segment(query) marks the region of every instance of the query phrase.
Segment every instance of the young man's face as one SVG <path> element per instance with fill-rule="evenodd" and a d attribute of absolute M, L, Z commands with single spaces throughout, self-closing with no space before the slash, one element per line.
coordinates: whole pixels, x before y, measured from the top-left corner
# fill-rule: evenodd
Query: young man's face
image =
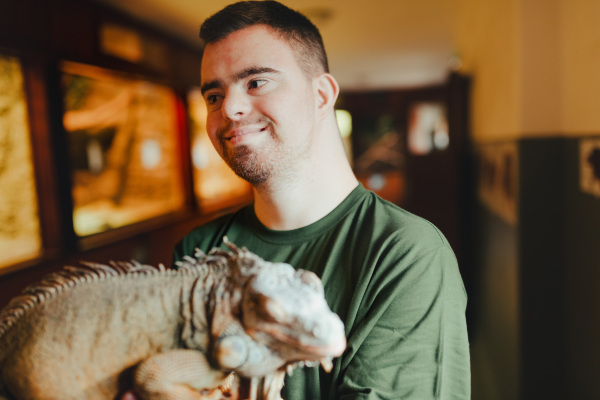
<path fill-rule="evenodd" d="M 291 173 L 310 157 L 311 140 L 315 122 L 315 97 L 312 82 L 301 69 L 289 44 L 280 38 L 267 26 L 258 25 L 232 33 L 224 39 L 206 46 L 201 67 L 202 91 L 208 107 L 207 128 L 210 139 L 219 153 L 236 173 L 253 184 L 260 184 L 277 175 Z"/>

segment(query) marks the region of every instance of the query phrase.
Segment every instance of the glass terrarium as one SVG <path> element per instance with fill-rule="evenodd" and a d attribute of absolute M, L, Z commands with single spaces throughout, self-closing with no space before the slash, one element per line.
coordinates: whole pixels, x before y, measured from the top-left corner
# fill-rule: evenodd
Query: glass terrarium
<path fill-rule="evenodd" d="M 17 58 L 0 55 L 0 218 L 0 269 L 37 257 L 42 252 L 42 244 L 38 211 L 38 202 L 31 146 L 26 95 L 24 91 L 24 79 L 20 63 Z"/>
<path fill-rule="evenodd" d="M 179 210 L 183 207 L 185 200 L 181 169 L 178 154 L 179 150 L 176 99 L 172 90 L 168 87 L 138 78 L 90 66 L 65 62 L 62 66 L 62 84 L 64 99 L 63 124 L 67 134 L 73 204 L 73 224 L 77 236 L 85 236 L 121 227 Z"/>

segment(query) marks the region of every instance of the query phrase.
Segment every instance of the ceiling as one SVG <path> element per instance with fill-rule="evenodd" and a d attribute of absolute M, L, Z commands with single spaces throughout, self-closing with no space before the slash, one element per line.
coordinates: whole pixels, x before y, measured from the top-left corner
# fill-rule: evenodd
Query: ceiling
<path fill-rule="evenodd" d="M 453 51 L 452 36 L 455 13 L 454 2 L 446 0 L 281 0 L 285 4 L 306 14 L 320 29 L 329 58 L 331 72 L 337 79 L 342 89 L 351 90 L 422 86 L 443 81 L 446 77 Z M 198 31 L 201 21 L 233 1 L 222 0 L 98 0 L 176 35 L 190 43 L 198 45 Z"/>

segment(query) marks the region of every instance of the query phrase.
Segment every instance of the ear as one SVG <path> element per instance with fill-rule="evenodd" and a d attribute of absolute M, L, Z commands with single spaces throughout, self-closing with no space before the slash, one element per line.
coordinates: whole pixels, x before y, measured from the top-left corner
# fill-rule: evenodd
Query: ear
<path fill-rule="evenodd" d="M 339 87 L 337 82 L 333 76 L 327 73 L 323 73 L 314 79 L 314 85 L 316 97 L 316 106 L 318 111 L 323 115 L 327 114 L 331 110 L 332 110 L 339 94 Z"/>

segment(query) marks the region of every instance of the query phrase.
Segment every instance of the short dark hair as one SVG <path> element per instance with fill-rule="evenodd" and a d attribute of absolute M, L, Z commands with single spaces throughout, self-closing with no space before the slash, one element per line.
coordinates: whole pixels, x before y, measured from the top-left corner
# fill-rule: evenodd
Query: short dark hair
<path fill-rule="evenodd" d="M 205 45 L 216 42 L 237 31 L 256 25 L 265 25 L 271 28 L 285 40 L 296 54 L 300 66 L 308 76 L 312 76 L 316 71 L 329 72 L 328 62 L 321 36 L 316 26 L 304 15 L 276 1 L 270 0 L 262 1 L 241 1 L 227 6 L 204 21 L 200 29 L 200 37 Z"/>

